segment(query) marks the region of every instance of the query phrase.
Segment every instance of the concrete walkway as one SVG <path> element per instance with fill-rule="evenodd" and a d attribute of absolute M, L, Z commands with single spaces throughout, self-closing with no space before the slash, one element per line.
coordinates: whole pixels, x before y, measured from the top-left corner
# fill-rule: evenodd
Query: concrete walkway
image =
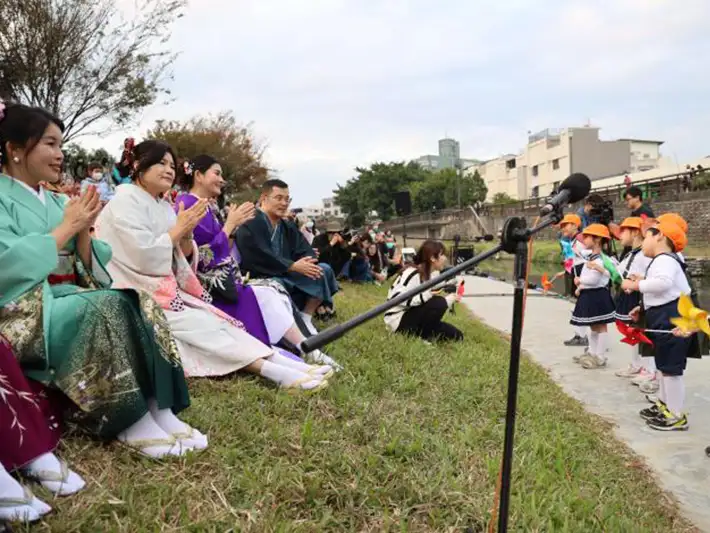
<path fill-rule="evenodd" d="M 710 532 L 710 458 L 706 457 L 704 450 L 710 443 L 710 358 L 689 361 L 686 377 L 686 410 L 689 414 L 690 430 L 683 432 L 659 432 L 649 429 L 638 415 L 638 411 L 649 405 L 636 387 L 631 385 L 624 379 L 615 376 L 613 372 L 629 364 L 630 354 L 628 346 L 619 342 L 621 337 L 614 327 L 610 328 L 611 336 L 608 368 L 599 370 L 584 370 L 571 359 L 581 349 L 564 347 L 563 341 L 571 336 L 571 328 L 568 324 L 573 305 L 557 297 L 528 297 L 522 346 L 535 361 L 548 370 L 552 378 L 571 396 L 582 402 L 588 410 L 614 423 L 616 427 L 615 434 L 645 460 L 657 475 L 661 487 L 674 495 L 679 502 L 684 515 L 703 531 Z M 503 332 L 511 333 L 512 296 L 482 296 L 488 294 L 513 293 L 512 285 L 502 282 L 478 277 L 466 276 L 466 295 L 483 295 L 464 299 L 465 304 L 486 324 Z"/>

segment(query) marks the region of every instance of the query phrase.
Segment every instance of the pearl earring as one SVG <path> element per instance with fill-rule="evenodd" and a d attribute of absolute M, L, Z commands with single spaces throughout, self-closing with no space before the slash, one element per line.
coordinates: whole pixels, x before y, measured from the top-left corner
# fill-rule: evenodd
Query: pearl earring
<path fill-rule="evenodd" d="M 13 156 L 13 162 L 17 164 L 17 163 L 21 162 L 20 161 L 19 157 L 15 156 L 14 158 Z"/>

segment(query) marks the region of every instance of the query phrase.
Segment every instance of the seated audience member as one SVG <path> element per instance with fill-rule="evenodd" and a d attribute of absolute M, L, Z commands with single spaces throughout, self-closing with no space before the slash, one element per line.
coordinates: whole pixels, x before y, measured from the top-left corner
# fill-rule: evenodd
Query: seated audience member
<path fill-rule="evenodd" d="M 58 182 L 64 155 L 61 150 L 64 124 L 46 110 L 10 103 L 0 116 L 0 213 L 0 329 L 9 341 L 25 374 L 49 388 L 61 392 L 74 405 L 73 418 L 87 432 L 105 439 L 115 439 L 151 458 L 182 455 L 186 451 L 206 447 L 207 439 L 174 416 L 189 405 L 189 396 L 179 356 L 162 312 L 150 299 L 140 299 L 134 291 L 109 290 L 112 281 L 106 270 L 112 251 L 106 243 L 92 238 L 89 231 L 102 206 L 94 187 L 89 187 L 81 197 L 68 200 L 65 196 L 45 191 L 40 182 Z M 70 471 L 56 462 L 52 465 L 43 465 L 37 475 L 42 479 L 69 487 L 80 483 Z"/>
<path fill-rule="evenodd" d="M 278 283 L 259 284 L 259 279 L 248 285 L 243 284 L 239 266 L 232 254 L 236 230 L 244 223 L 254 218 L 256 211 L 254 204 L 249 202 L 227 208 L 226 220 L 221 223 L 217 202 L 225 183 L 220 162 L 208 155 L 199 155 L 194 160 L 185 162 L 180 178 L 182 186 L 190 192 L 180 194 L 176 199 L 175 210 L 190 208 L 201 199 L 214 200 L 194 229 L 193 236 L 199 252 L 193 255 L 193 263 L 197 263 L 197 275 L 203 287 L 211 295 L 213 305 L 244 325 L 248 333 L 266 345 L 274 345 L 284 339 L 299 349 L 305 338 L 295 323 L 290 297 Z M 310 362 L 334 365 L 334 361 L 318 350 L 305 355 Z M 281 350 L 283 355 L 290 356 L 288 352 Z"/>
<path fill-rule="evenodd" d="M 385 258 L 376 243 L 370 243 L 367 248 L 366 253 L 370 268 L 371 275 L 374 280 L 379 283 L 385 281 L 387 266 Z"/>
<path fill-rule="evenodd" d="M 312 247 L 308 244 L 296 225 L 284 219 L 291 201 L 287 184 L 280 180 L 272 179 L 264 182 L 260 199 L 260 206 L 254 219 L 241 225 L 237 231 L 236 239 L 241 258 L 241 268 L 255 278 L 275 278 L 285 287 L 300 310 L 308 327 L 315 331 L 312 322 L 312 316 L 321 305 L 333 306 L 333 295 L 339 290 L 332 268 L 326 263 L 319 264 Z"/>
<path fill-rule="evenodd" d="M 175 338 L 186 375 L 195 377 L 223 376 L 241 370 L 260 375 L 286 389 L 301 390 L 318 390 L 328 385 L 324 376 L 332 372 L 330 367 L 311 366 L 282 355 L 247 333 L 242 324 L 210 304 L 212 298 L 203 288 L 185 257 L 197 253 L 191 234 L 207 211 L 208 199 L 200 199 L 188 209 L 180 208 L 177 215 L 163 197 L 172 187 L 175 180 L 175 157 L 171 147 L 162 141 L 150 140 L 138 144 L 134 149 L 133 183 L 119 187 L 114 198 L 103 210 L 96 223 L 96 233 L 113 247 L 113 258 L 108 268 L 117 287 L 130 288 L 150 294 L 163 309 Z"/>
<path fill-rule="evenodd" d="M 94 186 L 103 204 L 107 203 L 113 197 L 114 191 L 114 186 L 109 182 L 109 178 L 104 172 L 102 165 L 93 161 L 88 168 L 88 176 L 81 183 L 81 194 L 85 193 L 85 192 L 90 185 Z"/>
<path fill-rule="evenodd" d="M 314 222 L 306 217 L 297 217 L 297 221 L 301 232 L 309 245 L 312 245 L 313 241 L 315 237 L 314 230 Z"/>
<path fill-rule="evenodd" d="M 70 495 L 82 489 L 86 483 L 75 473 L 67 469 L 65 478 L 57 475 L 66 467 L 54 453 L 58 443 L 60 430 L 57 417 L 52 412 L 52 407 L 40 384 L 26 379 L 9 344 L 0 335 L 0 520 L 35 522 L 51 511 L 51 507 L 37 498 L 8 473 L 17 470 L 28 480 L 36 479 L 43 486 L 56 495 Z"/>
<path fill-rule="evenodd" d="M 445 340 L 458 341 L 463 340 L 463 333 L 454 326 L 443 321 L 444 314 L 457 302 L 461 299 L 455 293 L 444 296 L 436 294 L 431 290 L 427 290 L 405 302 L 395 307 L 384 314 L 384 320 L 387 327 L 392 332 L 412 334 L 420 337 L 425 340 Z M 406 266 L 403 271 L 394 282 L 388 294 L 388 301 L 403 293 L 438 275 L 445 264 L 446 258 L 444 245 L 437 241 L 427 240 L 420 247 L 414 259 L 414 264 Z"/>
<path fill-rule="evenodd" d="M 350 259 L 347 243 L 343 235 L 348 233 L 347 229 L 343 229 L 339 223 L 329 223 L 325 232 L 315 237 L 313 243 L 313 248 L 318 251 L 318 256 L 319 262 L 329 264 L 335 274 L 339 277 L 343 275 L 343 272 Z"/>
<path fill-rule="evenodd" d="M 353 238 L 351 242 L 349 248 L 351 255 L 348 278 L 354 282 L 372 282 L 373 278 L 370 265 L 366 251 L 370 244 L 373 244 L 372 239 L 369 233 L 363 233 Z"/>

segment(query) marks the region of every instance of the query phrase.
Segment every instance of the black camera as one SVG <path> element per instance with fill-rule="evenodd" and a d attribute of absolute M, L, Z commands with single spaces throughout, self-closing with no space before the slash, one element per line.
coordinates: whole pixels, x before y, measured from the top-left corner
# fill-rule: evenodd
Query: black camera
<path fill-rule="evenodd" d="M 613 201 L 607 200 L 597 194 L 593 194 L 588 197 L 587 201 L 592 207 L 588 214 L 592 223 L 597 223 L 605 225 L 609 225 L 614 219 Z"/>

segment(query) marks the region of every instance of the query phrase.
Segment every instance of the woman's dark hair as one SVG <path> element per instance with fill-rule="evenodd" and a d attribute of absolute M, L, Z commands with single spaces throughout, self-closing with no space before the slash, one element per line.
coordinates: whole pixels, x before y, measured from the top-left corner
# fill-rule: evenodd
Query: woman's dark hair
<path fill-rule="evenodd" d="M 3 117 L 0 121 L 0 167 L 5 166 L 9 162 L 8 143 L 25 149 L 26 153 L 32 152 L 41 139 L 50 124 L 55 124 L 63 134 L 65 127 L 64 123 L 57 117 L 44 109 L 15 103 L 7 103 L 4 111 L 0 112 Z"/>
<path fill-rule="evenodd" d="M 184 190 L 188 190 L 192 188 L 194 184 L 194 177 L 196 172 L 206 173 L 212 166 L 219 163 L 219 161 L 210 155 L 202 154 L 191 160 L 185 160 L 179 171 L 178 181 L 180 185 Z"/>
<path fill-rule="evenodd" d="M 431 260 L 439 257 L 443 254 L 445 254 L 445 247 L 442 242 L 431 240 L 426 240 L 420 247 L 414 258 L 414 263 L 417 267 L 419 271 L 421 281 L 426 281 L 430 279 L 431 273 Z"/>
<path fill-rule="evenodd" d="M 161 162 L 164 156 L 168 153 L 172 156 L 174 161 L 176 161 L 176 156 L 171 146 L 163 141 L 153 140 L 146 140 L 135 146 L 132 152 L 134 163 L 134 167 L 131 174 L 131 178 L 134 182 L 139 179 L 140 175 L 151 167 Z"/>

